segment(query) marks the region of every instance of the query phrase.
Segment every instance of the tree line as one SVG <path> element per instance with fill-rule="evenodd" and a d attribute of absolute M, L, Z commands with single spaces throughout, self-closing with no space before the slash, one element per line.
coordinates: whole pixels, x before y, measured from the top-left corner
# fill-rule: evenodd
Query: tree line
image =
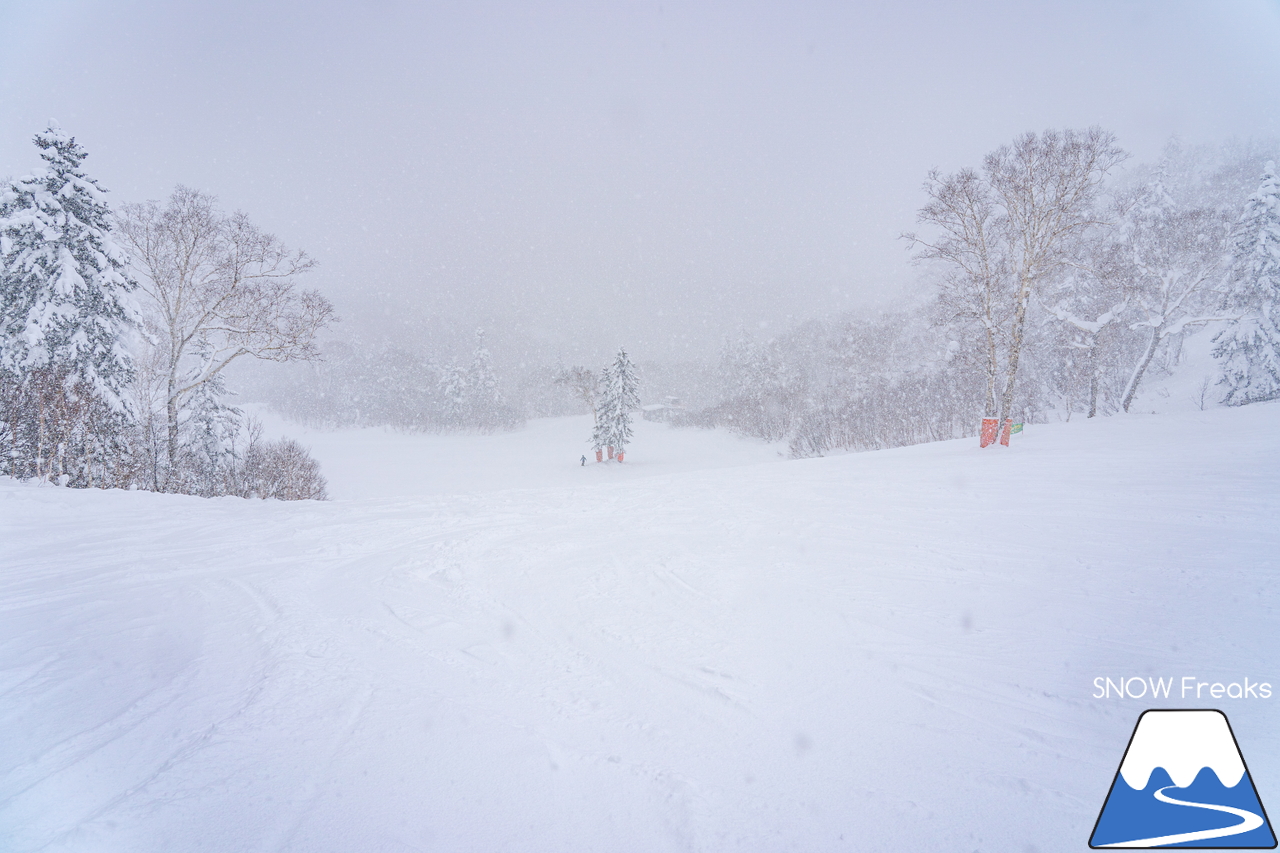
<path fill-rule="evenodd" d="M 1038 422 L 1130 412 L 1154 377 L 1169 376 L 1192 355 L 1213 355 L 1216 374 L 1196 391 L 1201 406 L 1271 400 L 1280 393 L 1277 272 L 1280 244 L 1274 149 L 1237 144 L 1217 151 L 1170 144 L 1157 162 L 1134 167 L 1111 133 L 1094 128 L 1025 134 L 993 151 L 976 167 L 926 174 L 918 232 L 903 235 L 921 272 L 927 297 L 878 316 L 849 315 L 806 322 L 764 341 L 743 332 L 725 340 L 717 363 L 645 364 L 647 394 L 679 396 L 686 406 L 665 416 L 675 425 L 722 427 L 771 441 L 786 441 L 795 457 L 845 449 L 873 449 L 976 435 L 982 417 Z M 467 360 L 333 343 L 324 363 L 310 365 L 273 398 L 286 414 L 336 426 L 388 424 L 407 429 L 505 429 L 535 417 L 597 411 L 602 376 L 587 367 L 544 366 L 506 377 L 499 405 L 467 407 L 469 389 L 495 386 Z"/>
<path fill-rule="evenodd" d="M 502 392 L 484 329 L 475 330 L 470 357 L 435 356 L 393 345 L 371 345 L 355 340 L 335 340 L 325 343 L 322 359 L 312 360 L 286 377 L 277 377 L 262 389 L 275 409 L 298 422 L 325 428 L 384 426 L 418 432 L 469 431 L 485 433 L 515 429 L 525 424 L 525 406 L 509 401 Z M 534 384 L 546 387 L 552 382 L 549 369 L 536 376 Z"/>
<path fill-rule="evenodd" d="M 1236 144 L 1217 151 L 1170 144 L 1157 162 L 1134 166 L 1109 132 L 1094 129 L 1026 134 L 990 153 L 977 167 L 926 174 L 918 232 L 903 235 L 921 271 L 926 297 L 877 316 L 848 315 L 806 322 L 764 341 L 743 332 L 725 339 L 717 363 L 645 364 L 646 392 L 654 399 L 679 396 L 686 406 L 665 416 L 675 425 L 718 427 L 789 445 L 793 456 L 807 456 L 974 436 L 983 417 L 1039 422 L 1130 412 L 1154 377 L 1170 376 L 1191 358 L 1212 357 L 1215 373 L 1195 393 L 1201 406 L 1255 402 L 1280 395 L 1276 307 L 1280 234 L 1274 148 Z M 472 360 L 333 343 L 326 351 L 326 363 L 310 364 L 273 395 L 276 405 L 291 416 L 333 426 L 387 424 L 408 429 L 504 429 L 534 417 L 597 411 L 601 374 L 587 367 L 543 366 L 504 376 L 501 406 L 467 407 L 468 388 L 494 387 Z"/>
<path fill-rule="evenodd" d="M 1280 179 L 1267 149 L 1236 147 L 1216 156 L 1170 143 L 1159 162 L 1119 175 L 1117 167 L 1128 158 L 1109 131 L 1095 129 L 1028 133 L 988 154 L 979 168 L 928 172 L 918 218 L 925 231 L 903 235 L 930 283 L 927 303 L 872 319 L 850 317 L 808 323 L 763 343 L 743 333 L 723 345 L 714 403 L 682 417 L 687 424 L 727 427 L 768 440 L 789 440 L 793 456 L 819 455 L 833 449 L 869 449 L 975 435 L 981 417 L 1035 421 L 1128 412 L 1151 375 L 1175 370 L 1191 346 L 1211 351 L 1217 374 L 1199 389 L 1200 405 L 1237 405 L 1280 398 Z"/>
<path fill-rule="evenodd" d="M 295 441 L 263 441 L 260 427 L 226 402 L 225 368 L 243 357 L 282 362 L 314 358 L 316 332 L 335 319 L 331 305 L 317 293 L 299 288 L 296 280 L 315 265 L 304 252 L 291 251 L 240 213 L 225 214 L 210 195 L 179 186 L 165 203 L 130 204 L 112 212 L 104 189 L 81 167 L 87 152 L 54 122 L 34 139 L 45 166 L 32 174 L 6 183 L 0 194 L 0 470 L 13 477 L 70 486 L 136 488 L 210 496 L 223 494 L 293 499 L 325 497 L 325 484 L 317 463 Z"/>

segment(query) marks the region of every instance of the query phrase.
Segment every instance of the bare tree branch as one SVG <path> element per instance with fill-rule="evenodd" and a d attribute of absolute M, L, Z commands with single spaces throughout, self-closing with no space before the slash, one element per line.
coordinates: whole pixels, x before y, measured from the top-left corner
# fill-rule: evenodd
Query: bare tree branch
<path fill-rule="evenodd" d="M 120 216 L 120 231 L 137 268 L 140 289 L 148 298 L 146 323 L 163 363 L 169 463 L 174 463 L 180 414 L 193 392 L 217 377 L 230 363 L 243 356 L 278 362 L 314 359 L 318 354 L 314 339 L 319 329 L 336 320 L 331 303 L 316 292 L 298 289 L 295 278 L 313 269 L 316 262 L 301 251 L 291 251 L 274 236 L 259 229 L 243 213 L 223 214 L 209 194 L 178 186 L 163 207 L 157 201 L 124 206 Z"/>

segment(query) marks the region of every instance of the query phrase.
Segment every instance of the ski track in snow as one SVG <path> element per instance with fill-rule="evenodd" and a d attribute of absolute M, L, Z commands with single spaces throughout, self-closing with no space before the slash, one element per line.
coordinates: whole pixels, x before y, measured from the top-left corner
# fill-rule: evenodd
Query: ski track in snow
<path fill-rule="evenodd" d="M 721 432 L 672 432 L 644 423 L 626 467 L 564 465 L 551 488 L 448 493 L 448 472 L 437 472 L 422 495 L 297 504 L 39 488 L 0 479 L 0 782 L 0 848 L 16 851 L 745 850 L 1056 849 L 1065 837 L 1084 844 L 1141 703 L 1091 700 L 1094 676 L 1151 674 L 1270 680 L 1280 511 L 1280 405 L 1033 428 L 1010 449 L 980 450 L 970 440 L 788 463 L 752 450 L 754 464 L 728 468 Z M 1280 769 L 1280 742 L 1262 723 L 1268 704 L 1227 707 L 1260 779 Z M 486 463 L 478 480 L 497 483 L 519 452 Z M 579 422 L 536 426 L 578 448 Z M 702 440 L 715 465 L 681 455 Z M 342 453 L 336 433 L 325 452 Z"/>
<path fill-rule="evenodd" d="M 1179 800 L 1166 795 L 1164 791 L 1178 787 L 1172 785 L 1154 791 L 1154 798 L 1165 803 L 1226 813 L 1240 818 L 1242 822 L 1228 827 L 1173 834 L 1105 845 L 1110 848 L 1147 848 L 1173 845 L 1187 842 L 1229 837 L 1245 833 L 1261 827 L 1265 821 L 1261 816 L 1247 810 L 1223 805 L 1198 803 Z"/>

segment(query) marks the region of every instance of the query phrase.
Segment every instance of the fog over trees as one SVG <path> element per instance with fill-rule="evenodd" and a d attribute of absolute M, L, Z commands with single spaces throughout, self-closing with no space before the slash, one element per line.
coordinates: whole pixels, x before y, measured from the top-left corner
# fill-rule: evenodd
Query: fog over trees
<path fill-rule="evenodd" d="M 1274 651 L 1280 588 L 1280 0 L 894 0 L 581 0 L 315 3 L 0 0 L 0 788 L 0 853 L 318 851 L 1041 851 L 1227 838 L 1274 848 L 1277 741 Z M 1212 751 L 1173 724 L 1134 759 L 1150 698 L 1213 718 Z"/>
<path fill-rule="evenodd" d="M 1260 105 L 1280 101 L 1280 12 L 1261 4 L 1044 5 L 1017 22 L 993 10 L 907 5 L 877 12 L 780 4 L 737 15 L 702 6 L 511 9 L 496 17 L 474 7 L 365 9 L 365 18 L 320 18 L 304 34 L 279 10 L 255 11 L 251 30 L 225 28 L 251 12 L 235 2 L 222 11 L 104 10 L 74 2 L 60 12 L 0 9 L 14 45 L 0 56 L 5 96 L 0 194 L 1 462 L 9 475 L 77 486 L 119 485 L 196 494 L 323 494 L 323 485 L 302 449 L 265 441 L 246 403 L 316 426 L 484 433 L 518 429 L 530 418 L 592 414 L 593 429 L 611 431 L 640 407 L 676 428 L 723 427 L 808 456 L 974 435 L 982 418 L 1033 423 L 1143 411 L 1152 390 L 1185 376 L 1198 406 L 1258 403 L 1280 395 L 1280 326 L 1276 316 L 1278 118 Z M 36 48 L 57 41 L 67 66 L 36 62 Z M 621 398 L 613 384 L 622 351 L 635 379 Z M 226 75 L 207 71 L 232 54 L 241 57 Z M 190 50 L 160 57 L 158 45 L 182 43 Z"/>
<path fill-rule="evenodd" d="M 873 449 L 974 435 L 983 415 L 1035 423 L 1129 412 L 1145 381 L 1170 376 L 1185 363 L 1188 341 L 1217 341 L 1218 362 L 1193 365 L 1208 371 L 1198 404 L 1237 403 L 1247 398 L 1235 386 L 1249 387 L 1249 400 L 1275 397 L 1264 328 L 1272 305 L 1274 207 L 1273 143 L 1192 148 L 1172 140 L 1154 163 L 1127 162 L 1112 133 L 1091 128 L 1029 132 L 993 150 L 980 167 L 948 174 L 926 171 L 919 231 L 903 235 L 914 251 L 925 295 L 909 308 L 884 312 L 856 312 L 800 323 L 770 336 L 744 327 L 722 339 L 718 355 L 694 361 L 645 364 L 645 403 L 677 398 L 682 404 L 664 419 L 676 426 L 722 426 L 752 437 L 788 443 L 793 456 L 819 455 L 841 449 Z M 511 414 L 501 422 L 459 422 L 447 414 L 448 387 L 467 388 L 458 352 L 414 352 L 333 342 L 331 358 L 263 387 L 262 393 L 289 415 L 328 425 L 392 425 L 411 429 L 504 428 L 531 417 L 596 411 L 600 369 L 582 365 L 512 366 L 501 379 Z M 1239 339 L 1254 341 L 1252 362 L 1230 347 Z"/>
<path fill-rule="evenodd" d="M 743 329 L 723 341 L 718 358 L 650 368 L 649 401 L 680 401 L 662 417 L 674 427 L 723 427 L 760 439 L 788 442 L 793 457 L 972 436 L 981 417 L 1031 422 L 1129 412 L 1146 380 L 1178 370 L 1192 338 L 1210 336 L 1218 370 L 1201 386 L 1199 404 L 1241 404 L 1280 398 L 1280 339 L 1275 320 L 1280 238 L 1274 145 L 1190 150 L 1172 141 L 1158 161 L 1112 176 L 1126 156 L 1112 133 L 1098 128 L 1031 131 L 988 153 L 980 169 L 926 172 L 919 232 L 906 233 L 929 297 L 897 312 L 810 320 L 765 338 Z M 323 479 L 302 447 L 262 441 L 257 425 L 233 404 L 226 369 L 238 360 L 306 364 L 247 384 L 263 401 L 296 420 L 323 426 L 390 426 L 406 430 L 489 431 L 517 429 L 527 418 L 589 411 L 593 416 L 592 448 L 622 451 L 631 439 L 630 417 L 642 407 L 637 371 L 623 347 L 609 366 L 532 362 L 498 371 L 485 330 L 475 329 L 468 351 L 418 350 L 317 337 L 337 320 L 328 299 L 297 284 L 315 263 L 237 213 L 224 214 L 210 195 L 179 186 L 166 202 L 128 203 L 113 215 L 102 188 L 80 167 L 87 153 L 54 123 L 34 138 L 47 165 L 34 175 L 9 182 L 0 201 L 4 457 L 9 475 L 75 486 L 123 485 L 196 494 L 323 497 Z"/>

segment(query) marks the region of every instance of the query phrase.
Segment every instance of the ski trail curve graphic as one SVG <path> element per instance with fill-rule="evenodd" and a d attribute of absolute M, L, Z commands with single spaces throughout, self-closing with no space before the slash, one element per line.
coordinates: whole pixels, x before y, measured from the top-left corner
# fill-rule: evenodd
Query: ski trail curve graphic
<path fill-rule="evenodd" d="M 1192 841 L 1231 836 L 1247 832 L 1263 825 L 1263 818 L 1255 813 L 1234 807 L 1177 800 L 1164 794 L 1164 791 L 1177 786 L 1166 786 L 1155 791 L 1154 795 L 1157 800 L 1171 804 L 1211 810 L 1232 814 L 1242 819 L 1241 823 L 1228 827 L 1175 834 L 1103 845 L 1109 848 L 1144 848 L 1169 845 Z"/>

